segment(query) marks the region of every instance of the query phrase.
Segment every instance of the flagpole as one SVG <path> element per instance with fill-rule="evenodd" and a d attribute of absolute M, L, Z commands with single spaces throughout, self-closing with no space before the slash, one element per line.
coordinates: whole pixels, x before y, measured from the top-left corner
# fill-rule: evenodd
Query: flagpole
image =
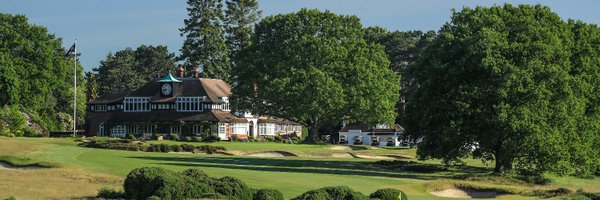
<path fill-rule="evenodd" d="M 74 50 L 74 103 L 73 108 L 74 106 L 73 115 L 73 137 L 76 137 L 76 122 L 77 104 L 77 69 L 76 71 L 77 65 L 77 52 L 76 45 L 77 39 L 75 39 L 74 46 L 75 47 Z"/>

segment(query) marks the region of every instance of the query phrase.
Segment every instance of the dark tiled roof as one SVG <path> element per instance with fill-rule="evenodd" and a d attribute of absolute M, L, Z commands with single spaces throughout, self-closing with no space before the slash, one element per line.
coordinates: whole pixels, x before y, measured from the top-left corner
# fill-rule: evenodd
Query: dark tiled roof
<path fill-rule="evenodd" d="M 279 118 L 275 118 L 270 117 L 266 118 L 260 118 L 258 119 L 258 123 L 268 123 L 283 124 L 296 125 L 300 125 L 297 123 L 292 121 Z"/>
<path fill-rule="evenodd" d="M 219 122 L 226 122 L 230 121 L 236 123 L 248 123 L 248 121 L 247 119 L 238 117 L 229 112 L 217 111 L 211 111 L 213 115 L 217 118 Z"/>
<path fill-rule="evenodd" d="M 116 92 L 108 93 L 99 97 L 94 100 L 87 103 L 88 104 L 103 104 L 116 103 L 121 102 L 124 98 L 126 96 L 131 92 L 129 91 L 124 91 L 120 92 Z"/>
<path fill-rule="evenodd" d="M 366 132 L 371 130 L 372 129 L 368 126 L 364 125 L 353 124 L 349 124 L 351 125 L 347 125 L 340 130 L 340 132 L 348 132 L 350 130 L 361 130 L 362 132 Z"/>
<path fill-rule="evenodd" d="M 219 100 L 218 97 L 227 97 L 231 95 L 231 86 L 222 80 L 216 79 L 201 79 L 202 84 L 204 91 L 205 91 L 212 102 L 220 102 L 220 98 Z"/>
<path fill-rule="evenodd" d="M 166 102 L 174 102 L 175 98 L 179 96 L 184 96 L 188 97 L 195 96 L 205 96 L 202 102 L 223 102 L 219 97 L 227 97 L 231 95 L 231 86 L 222 80 L 216 79 L 188 78 L 177 78 L 181 83 L 174 83 L 173 98 L 166 98 L 161 96 L 160 91 L 161 84 L 160 79 L 155 79 L 126 95 L 129 97 L 151 97 L 153 102 L 159 103 Z"/>

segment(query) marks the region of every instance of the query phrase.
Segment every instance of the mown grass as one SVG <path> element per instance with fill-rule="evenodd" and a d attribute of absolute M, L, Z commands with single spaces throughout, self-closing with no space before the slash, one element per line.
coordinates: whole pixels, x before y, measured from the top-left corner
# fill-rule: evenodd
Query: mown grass
<path fill-rule="evenodd" d="M 518 195 L 535 189 L 547 190 L 565 187 L 574 191 L 580 188 L 592 192 L 600 192 L 600 179 L 583 179 L 572 177 L 552 177 L 554 183 L 544 186 L 532 185 L 510 179 L 506 180 L 490 175 L 491 167 L 483 165 L 476 160 L 468 160 L 465 167 L 451 167 L 446 171 L 431 173 L 420 173 L 391 169 L 374 164 L 376 160 L 368 159 L 299 157 L 266 158 L 238 156 L 186 154 L 142 152 L 99 149 L 79 147 L 73 139 L 21 138 L 8 139 L 0 138 L 0 149 L 13 149 L 9 151 L 0 151 L 0 155 L 14 155 L 29 158 L 34 162 L 49 161 L 61 164 L 61 168 L 48 170 L 73 170 L 73 173 L 90 174 L 106 178 L 90 179 L 74 178 L 84 188 L 96 188 L 73 194 L 92 197 L 103 184 L 108 184 L 119 190 L 118 186 L 128 172 L 135 168 L 146 166 L 159 166 L 170 170 L 179 171 L 191 168 L 201 169 L 213 177 L 231 176 L 239 178 L 255 188 L 271 188 L 281 190 L 286 198 L 291 198 L 306 191 L 326 186 L 345 185 L 366 194 L 382 188 L 395 188 L 406 192 L 410 199 L 446 199 L 428 194 L 433 189 L 461 185 L 477 188 L 500 189 L 512 194 L 499 196 L 499 199 L 534 199 L 540 197 Z M 228 150 L 247 152 L 270 151 L 286 151 L 306 155 L 316 153 L 349 152 L 332 150 L 326 145 L 299 145 L 268 143 L 242 143 L 218 142 L 209 145 L 225 146 Z M 42 196 L 21 196 L 26 194 L 17 192 L 23 188 L 7 187 L 10 179 L 14 179 L 21 184 L 26 185 L 30 176 L 48 176 L 36 181 L 45 181 L 46 184 L 34 185 L 40 191 L 60 189 L 59 184 L 51 179 L 52 174 L 45 170 L 27 171 L 15 178 L 5 172 L 0 172 L 0 189 L 5 189 L 7 195 L 14 195 L 19 199 L 37 199 Z M 394 154 L 414 156 L 414 149 L 371 149 L 362 151 L 353 151 L 377 154 Z M 440 165 L 440 161 L 427 161 L 428 164 Z M 23 151 L 9 146 L 24 146 Z M 66 195 L 57 199 L 72 198 Z M 416 161 L 414 158 L 405 160 Z M 172 141 L 161 141 L 167 143 Z"/>

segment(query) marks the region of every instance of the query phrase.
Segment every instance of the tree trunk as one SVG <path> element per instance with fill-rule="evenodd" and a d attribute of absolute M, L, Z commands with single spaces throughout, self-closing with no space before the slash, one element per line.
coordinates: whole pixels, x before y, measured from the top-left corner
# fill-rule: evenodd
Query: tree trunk
<path fill-rule="evenodd" d="M 319 136 L 319 130 L 321 125 L 319 124 L 315 124 L 311 126 L 309 126 L 307 127 L 308 131 L 308 135 L 305 140 L 304 143 L 316 143 L 321 141 L 320 137 Z"/>

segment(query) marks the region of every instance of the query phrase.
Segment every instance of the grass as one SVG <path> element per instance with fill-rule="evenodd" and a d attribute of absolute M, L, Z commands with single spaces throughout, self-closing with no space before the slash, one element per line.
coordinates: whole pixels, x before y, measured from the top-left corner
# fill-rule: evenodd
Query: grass
<path fill-rule="evenodd" d="M 286 198 L 294 197 L 306 191 L 326 186 L 346 185 L 367 195 L 380 188 L 395 188 L 406 192 L 410 199 L 446 199 L 428 194 L 431 190 L 456 186 L 467 186 L 474 188 L 497 189 L 513 195 L 502 195 L 498 199 L 535 199 L 535 197 L 518 195 L 534 189 L 547 190 L 564 187 L 574 191 L 580 188 L 592 192 L 600 192 L 600 179 L 583 179 L 572 177 L 553 177 L 553 184 L 545 186 L 536 186 L 512 180 L 500 180 L 496 177 L 488 177 L 491 168 L 482 164 L 476 160 L 468 160 L 467 166 L 451 168 L 447 171 L 431 173 L 420 173 L 395 170 L 374 164 L 376 160 L 368 159 L 299 157 L 265 158 L 242 156 L 207 155 L 142 152 L 111 150 L 78 147 L 74 139 L 30 138 L 0 138 L 0 155 L 8 155 L 29 159 L 28 162 L 54 162 L 60 164 L 61 168 L 33 170 L 24 170 L 0 171 L 0 198 L 6 198 L 1 195 L 13 195 L 18 199 L 45 199 L 49 198 L 60 199 L 78 197 L 94 196 L 101 187 L 105 185 L 120 191 L 120 186 L 126 174 L 133 169 L 144 166 L 159 166 L 170 170 L 179 171 L 191 168 L 198 168 L 215 177 L 230 176 L 240 178 L 254 188 L 269 188 L 281 190 Z M 408 156 L 414 157 L 415 149 L 389 149 L 381 148 L 357 151 L 345 150 L 331 150 L 329 145 L 297 145 L 270 143 L 242 143 L 218 142 L 209 145 L 225 146 L 229 151 L 238 151 L 244 153 L 267 151 L 286 151 L 301 155 L 356 152 L 357 153 L 381 155 L 388 154 Z M 83 189 L 75 191 L 54 192 L 70 186 L 77 186 Z M 26 187 L 34 187 L 37 193 L 27 193 Z M 427 161 L 428 164 L 439 165 L 439 161 Z M 174 143 L 170 141 L 160 141 L 166 143 Z"/>

